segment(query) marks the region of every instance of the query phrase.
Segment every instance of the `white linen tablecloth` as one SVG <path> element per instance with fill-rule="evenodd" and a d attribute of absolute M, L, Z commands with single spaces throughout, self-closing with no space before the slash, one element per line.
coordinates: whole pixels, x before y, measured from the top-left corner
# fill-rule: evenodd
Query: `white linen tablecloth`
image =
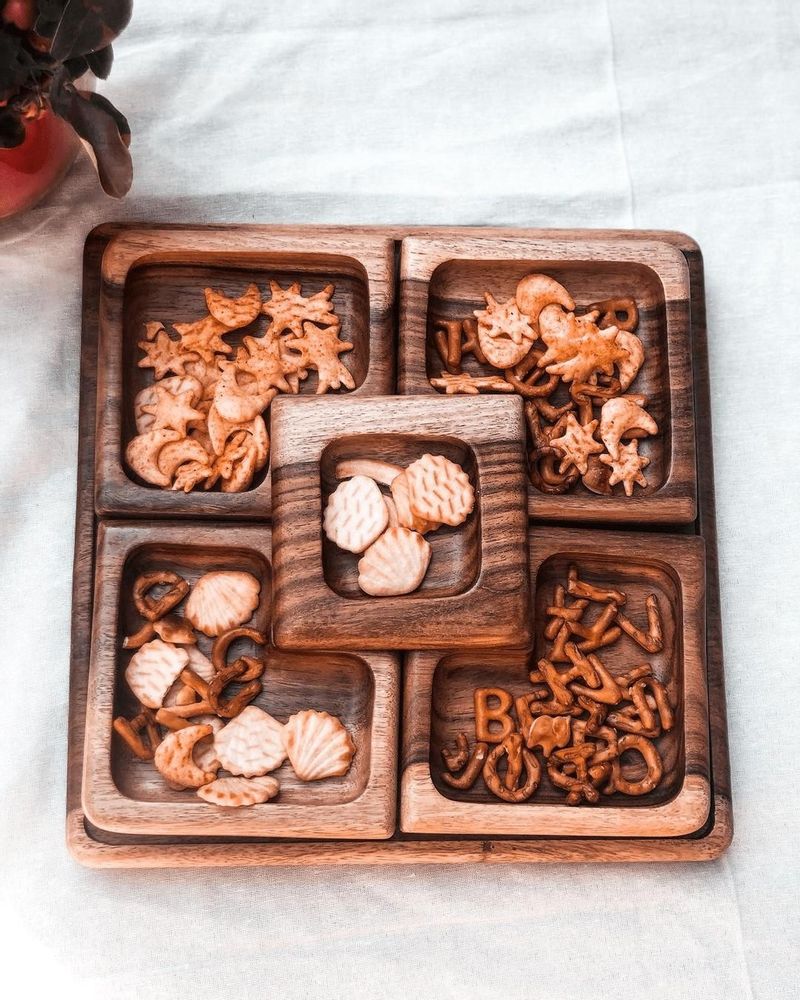
<path fill-rule="evenodd" d="M 4 695 L 0 701 L 0 923 L 5 979 L 24 969 L 25 988 L 7 995 L 116 998 L 323 997 L 686 998 L 798 997 L 798 773 L 793 751 L 800 693 L 798 655 L 798 365 L 797 274 L 800 263 L 800 8 L 791 0 L 488 2 L 450 0 L 184 3 L 136 0 L 134 21 L 117 46 L 117 64 L 102 90 L 129 116 L 133 130 L 135 185 L 123 204 L 102 196 L 87 160 L 79 160 L 62 186 L 27 216 L 0 226 L 0 592 Z M 436 867 L 100 872 L 81 869 L 65 852 L 63 833 L 82 246 L 89 228 L 111 218 L 168 221 L 382 222 L 662 228 L 684 230 L 700 241 L 706 265 L 725 647 L 736 835 L 728 856 L 709 865 Z"/>

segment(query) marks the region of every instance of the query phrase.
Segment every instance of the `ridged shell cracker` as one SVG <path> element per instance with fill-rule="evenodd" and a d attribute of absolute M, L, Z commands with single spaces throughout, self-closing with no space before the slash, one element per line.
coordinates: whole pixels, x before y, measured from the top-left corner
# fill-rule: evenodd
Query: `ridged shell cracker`
<path fill-rule="evenodd" d="M 154 763 L 158 771 L 173 788 L 196 788 L 215 780 L 215 769 L 204 770 L 194 761 L 193 752 L 196 744 L 213 733 L 211 725 L 193 725 L 167 734 L 156 750 L 154 756 Z"/>
<path fill-rule="evenodd" d="M 197 794 L 204 800 L 212 804 L 223 807 L 243 807 L 264 803 L 275 797 L 280 789 L 280 784 L 275 778 L 267 776 L 253 778 L 233 777 L 220 778 L 197 789 Z"/>
<path fill-rule="evenodd" d="M 388 513 L 379 488 L 373 480 L 360 474 L 341 483 L 329 498 L 324 514 L 323 525 L 326 536 L 341 548 L 354 553 L 361 553 L 383 532 L 388 523 Z"/>
<path fill-rule="evenodd" d="M 201 577 L 194 586 L 185 605 L 185 618 L 206 635 L 214 637 L 249 620 L 258 605 L 261 586 L 258 580 L 250 573 L 237 571 L 212 571 Z"/>
<path fill-rule="evenodd" d="M 125 678 L 131 690 L 143 705 L 153 710 L 161 707 L 165 696 L 182 670 L 187 666 L 189 658 L 185 648 L 166 643 L 158 638 L 141 646 L 133 655 L 125 671 Z"/>
<path fill-rule="evenodd" d="M 340 720 L 326 712 L 307 710 L 291 716 L 285 727 L 285 739 L 290 762 L 298 778 L 304 781 L 312 781 L 346 774 L 350 767 L 355 750 L 355 744 Z"/>
<path fill-rule="evenodd" d="M 252 777 L 265 774 L 279 767 L 287 757 L 283 725 L 261 709 L 252 705 L 247 707 L 224 727 L 215 738 L 215 752 L 223 768 L 236 776 Z"/>
<path fill-rule="evenodd" d="M 393 479 L 390 487 L 399 525 L 423 534 L 437 529 L 441 526 L 439 522 L 427 520 L 414 514 L 410 505 L 410 495 L 408 482 L 405 472 Z"/>
<path fill-rule="evenodd" d="M 427 570 L 431 556 L 431 545 L 418 533 L 402 527 L 394 527 L 387 530 L 364 554 L 358 564 L 358 584 L 362 591 L 372 596 L 396 596 L 413 592 L 421 583 Z"/>
<path fill-rule="evenodd" d="M 474 491 L 468 476 L 460 466 L 441 455 L 425 454 L 406 469 L 405 475 L 409 489 L 409 501 L 412 513 L 420 517 L 454 526 L 462 524 L 474 507 Z"/>

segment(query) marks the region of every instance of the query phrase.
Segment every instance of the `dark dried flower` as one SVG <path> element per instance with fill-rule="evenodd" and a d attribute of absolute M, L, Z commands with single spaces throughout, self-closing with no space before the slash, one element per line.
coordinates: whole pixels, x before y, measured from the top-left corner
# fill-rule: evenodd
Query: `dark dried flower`
<path fill-rule="evenodd" d="M 54 113 L 65 119 L 93 149 L 102 186 L 106 192 L 121 198 L 131 186 L 132 166 L 129 152 L 130 132 L 126 119 L 102 96 L 75 88 L 74 81 L 89 70 L 102 80 L 108 76 L 113 62 L 112 42 L 128 24 L 132 13 L 132 0 L 0 0 L 0 147 L 9 148 L 21 144 L 25 137 L 25 118 L 49 105 Z"/>

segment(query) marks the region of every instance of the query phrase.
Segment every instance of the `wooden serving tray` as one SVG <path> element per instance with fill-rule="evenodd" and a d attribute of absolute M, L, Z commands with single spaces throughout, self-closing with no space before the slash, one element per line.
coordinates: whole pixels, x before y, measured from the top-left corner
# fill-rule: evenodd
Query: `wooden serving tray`
<path fill-rule="evenodd" d="M 349 248 L 374 239 L 392 241 L 397 262 L 402 241 L 410 236 L 445 242 L 453 249 L 462 241 L 535 241 L 536 254 L 494 254 L 494 258 L 547 261 L 546 246 L 564 243 L 583 246 L 587 257 L 604 244 L 656 244 L 673 248 L 687 268 L 690 323 L 684 321 L 686 353 L 693 365 L 673 391 L 686 398 L 693 385 L 694 422 L 686 406 L 668 425 L 693 428 L 691 446 L 697 449 L 696 519 L 682 530 L 686 536 L 699 536 L 705 543 L 706 607 L 705 644 L 707 687 L 705 694 L 692 687 L 691 702 L 708 710 L 708 739 L 698 741 L 709 748 L 709 760 L 688 747 L 698 724 L 697 712 L 683 716 L 680 739 L 686 741 L 686 770 L 673 781 L 706 780 L 712 800 L 707 821 L 694 831 L 663 834 L 664 827 L 648 827 L 649 836 L 621 836 L 611 828 L 591 836 L 579 830 L 523 836 L 396 833 L 388 840 L 298 839 L 254 833 L 204 832 L 114 832 L 89 822 L 82 808 L 82 795 L 93 602 L 96 581 L 95 548 L 99 525 L 94 503 L 95 427 L 101 263 L 104 248 L 113 237 L 124 233 L 128 243 L 146 251 L 152 230 L 110 223 L 91 232 L 85 247 L 77 512 L 73 595 L 67 805 L 67 843 L 75 859 L 94 867 L 198 866 L 354 863 L 709 860 L 718 857 L 730 843 L 733 831 L 719 608 L 703 276 L 700 249 L 688 238 L 676 233 L 397 228 L 393 227 L 159 227 L 156 232 L 184 254 L 187 247 L 202 254 L 207 240 L 230 249 L 234 262 L 240 245 L 281 243 L 289 255 L 293 244 L 325 246 L 327 253 L 349 257 Z M 263 517 L 263 495 L 258 511 L 208 508 L 188 516 L 248 518 Z M 405 668 L 406 687 L 420 677 L 419 658 L 433 660 L 436 652 L 408 656 Z M 621 547 L 642 537 L 605 534 L 605 540 Z M 653 533 L 654 546 L 674 544 L 668 537 Z M 445 274 L 439 289 L 446 299 L 452 275 Z M 682 684 L 696 684 L 697 675 L 688 668 Z M 693 551 L 703 544 L 689 537 L 683 539 Z M 638 510 L 632 518 L 644 524 L 650 517 Z M 565 529 L 535 529 L 558 537 Z M 127 512 L 144 518 L 149 506 Z M 683 519 L 675 509 L 669 517 L 673 524 Z M 164 510 L 162 514 L 182 516 L 183 512 Z M 388 277 L 389 288 L 396 283 L 394 274 Z M 571 810 L 589 816 L 594 810 Z M 568 533 L 584 537 L 577 527 Z M 391 371 L 392 356 L 383 360 Z M 675 459 L 674 436 L 669 443 Z M 113 445 L 119 457 L 119 437 Z M 273 268 L 271 260 L 261 270 Z"/>

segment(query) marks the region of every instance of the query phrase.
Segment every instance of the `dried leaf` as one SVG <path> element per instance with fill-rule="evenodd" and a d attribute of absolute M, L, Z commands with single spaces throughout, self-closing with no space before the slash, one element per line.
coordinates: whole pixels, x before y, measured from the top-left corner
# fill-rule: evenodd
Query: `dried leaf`
<path fill-rule="evenodd" d="M 54 34 L 51 49 L 51 56 L 57 60 L 64 60 L 79 55 L 84 55 L 107 47 L 126 27 L 132 14 L 132 0 L 68 0 Z"/>

